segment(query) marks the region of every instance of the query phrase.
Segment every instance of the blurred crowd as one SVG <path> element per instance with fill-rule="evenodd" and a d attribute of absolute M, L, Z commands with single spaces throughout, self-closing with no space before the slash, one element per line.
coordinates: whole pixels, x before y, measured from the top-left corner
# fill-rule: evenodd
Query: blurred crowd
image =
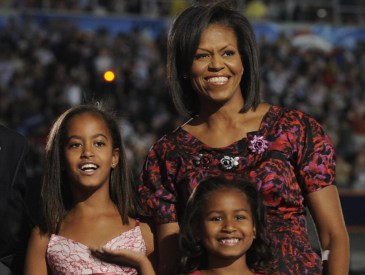
<path fill-rule="evenodd" d="M 237 7 L 246 13 L 248 17 L 258 20 L 282 21 L 319 22 L 327 22 L 338 24 L 361 24 L 365 23 L 365 4 L 364 0 L 339 0 L 335 1 L 319 0 L 304 1 L 300 0 L 225 0 L 228 1 L 235 1 Z M 169 17 L 174 16 L 194 1 L 208 1 L 206 0 L 101 0 L 59 0 L 55 1 L 49 0 L 2 0 L 0 4 L 1 8 L 22 9 L 42 9 L 48 11 L 63 11 L 81 13 L 91 13 L 96 15 L 113 14 L 119 14 L 138 15 L 152 17 Z"/>
<path fill-rule="evenodd" d="M 68 107 L 85 102 L 101 100 L 110 108 L 114 109 L 120 117 L 120 127 L 125 140 L 129 162 L 134 176 L 138 175 L 149 147 L 162 135 L 178 126 L 185 120 L 177 115 L 169 99 L 165 78 L 166 48 L 166 30 L 162 30 L 159 35 L 154 36 L 142 29 L 135 29 L 128 33 L 113 34 L 104 29 L 100 29 L 93 32 L 85 31 L 66 21 L 50 21 L 41 26 L 32 21 L 31 16 L 22 22 L 10 17 L 5 26 L 0 29 L 0 122 L 24 134 L 31 143 L 32 147 L 29 174 L 37 180 L 42 172 L 42 158 L 46 138 L 51 124 L 58 115 Z M 359 43 L 352 49 L 336 48 L 329 52 L 323 52 L 319 50 L 304 50 L 293 46 L 289 38 L 283 35 L 271 43 L 263 37 L 258 38 L 261 61 L 261 91 L 264 100 L 270 103 L 296 108 L 308 113 L 318 120 L 329 134 L 337 149 L 337 183 L 339 187 L 365 191 L 365 44 Z M 104 79 L 103 75 L 106 70 L 114 71 L 116 78 L 110 82 Z"/>

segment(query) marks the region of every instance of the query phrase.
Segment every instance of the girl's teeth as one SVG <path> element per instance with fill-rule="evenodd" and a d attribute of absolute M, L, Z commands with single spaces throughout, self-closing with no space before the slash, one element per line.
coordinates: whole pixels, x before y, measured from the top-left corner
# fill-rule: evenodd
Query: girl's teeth
<path fill-rule="evenodd" d="M 221 239 L 220 242 L 224 244 L 234 244 L 238 242 L 240 240 L 235 238 L 233 239 Z"/>
<path fill-rule="evenodd" d="M 97 168 L 96 165 L 92 164 L 86 164 L 82 166 L 81 169 L 84 170 L 95 170 Z"/>

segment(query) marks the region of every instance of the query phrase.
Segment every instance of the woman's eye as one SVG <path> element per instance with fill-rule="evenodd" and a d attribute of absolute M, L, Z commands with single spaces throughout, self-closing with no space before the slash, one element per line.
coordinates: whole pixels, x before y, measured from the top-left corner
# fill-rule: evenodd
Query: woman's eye
<path fill-rule="evenodd" d="M 230 50 L 228 50 L 224 52 L 223 55 L 224 56 L 231 56 L 235 55 L 235 52 Z"/>
<path fill-rule="evenodd" d="M 203 59 L 209 57 L 209 55 L 205 53 L 204 54 L 202 53 L 200 54 L 196 54 L 195 57 L 196 60 Z"/>

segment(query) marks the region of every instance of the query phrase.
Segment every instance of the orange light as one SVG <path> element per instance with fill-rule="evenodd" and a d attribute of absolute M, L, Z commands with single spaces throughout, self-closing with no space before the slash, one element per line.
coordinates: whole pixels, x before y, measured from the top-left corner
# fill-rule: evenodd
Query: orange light
<path fill-rule="evenodd" d="M 110 82 L 111 82 L 115 79 L 115 75 L 113 71 L 109 70 L 105 72 L 103 76 L 105 81 Z"/>

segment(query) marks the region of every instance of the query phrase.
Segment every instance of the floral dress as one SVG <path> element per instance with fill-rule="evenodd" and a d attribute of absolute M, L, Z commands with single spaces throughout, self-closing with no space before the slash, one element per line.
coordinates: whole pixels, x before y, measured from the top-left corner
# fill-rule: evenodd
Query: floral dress
<path fill-rule="evenodd" d="M 223 148 L 211 148 L 181 128 L 164 136 L 153 145 L 148 154 L 138 185 L 138 190 L 143 204 L 158 224 L 173 222 L 178 222 L 183 214 L 186 202 L 194 187 L 203 179 L 209 176 L 224 176 L 228 178 L 245 177 L 255 183 L 260 191 L 267 209 L 268 231 L 271 238 L 274 256 L 273 268 L 276 274 L 321 274 L 322 264 L 319 255 L 312 250 L 306 227 L 306 208 L 305 197 L 308 193 L 316 191 L 334 183 L 335 175 L 335 159 L 333 146 L 329 138 L 320 125 L 312 118 L 306 114 L 296 110 L 290 110 L 275 106 L 271 106 L 262 121 L 258 131 L 248 133 L 247 137 Z"/>
<path fill-rule="evenodd" d="M 86 245 L 59 235 L 52 234 L 47 249 L 47 262 L 53 275 L 70 275 L 93 274 L 108 274 L 112 275 L 116 274 L 123 275 L 136 275 L 138 274 L 136 269 L 131 267 L 123 267 L 115 264 L 104 262 L 92 256 L 90 250 Z M 116 250 L 119 249 L 127 249 L 144 254 L 146 254 L 146 246 L 141 231 L 140 226 L 135 226 L 135 227 L 122 233 L 105 244 L 105 247 Z"/>

